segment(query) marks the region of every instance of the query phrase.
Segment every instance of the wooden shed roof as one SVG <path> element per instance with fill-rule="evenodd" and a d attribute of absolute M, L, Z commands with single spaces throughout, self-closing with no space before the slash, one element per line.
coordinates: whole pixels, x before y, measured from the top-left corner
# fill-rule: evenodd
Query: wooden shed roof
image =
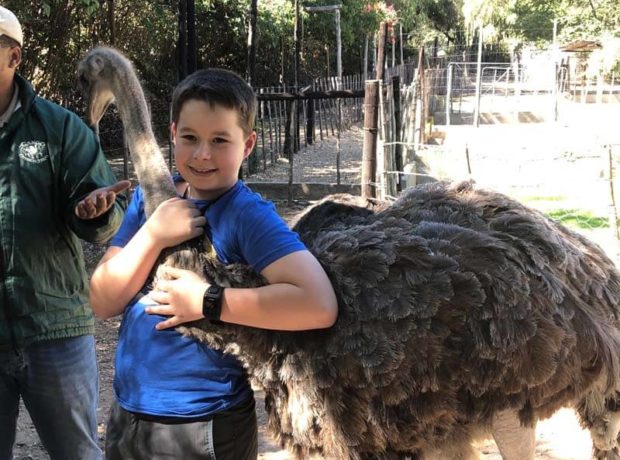
<path fill-rule="evenodd" d="M 601 43 L 597 41 L 587 40 L 577 40 L 560 46 L 560 51 L 571 52 L 590 52 L 598 49 L 602 49 Z"/>

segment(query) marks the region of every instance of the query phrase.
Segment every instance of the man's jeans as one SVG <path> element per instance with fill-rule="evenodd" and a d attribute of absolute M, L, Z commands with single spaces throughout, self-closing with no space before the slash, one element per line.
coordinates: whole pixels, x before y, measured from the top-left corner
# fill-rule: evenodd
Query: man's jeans
<path fill-rule="evenodd" d="M 88 335 L 74 338 L 47 341 L 36 343 L 23 349 L 0 353 L 0 460 L 12 459 L 12 450 L 15 439 L 16 424 L 21 396 L 44 446 L 53 460 L 98 460 L 102 458 L 102 453 L 97 444 L 97 428 L 96 411 L 98 399 L 98 372 L 96 360 L 94 336 Z"/>

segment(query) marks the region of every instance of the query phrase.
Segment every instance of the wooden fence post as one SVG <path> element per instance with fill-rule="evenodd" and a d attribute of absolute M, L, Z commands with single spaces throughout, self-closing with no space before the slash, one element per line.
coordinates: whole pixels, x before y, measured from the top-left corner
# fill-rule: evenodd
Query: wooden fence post
<path fill-rule="evenodd" d="M 288 204 L 291 204 L 293 197 L 293 192 L 292 188 L 293 180 L 294 146 L 295 141 L 294 136 L 291 132 L 294 127 L 292 120 L 294 116 L 293 112 L 296 110 L 296 105 L 293 100 L 290 99 L 285 102 L 286 108 L 285 137 L 284 146 L 284 153 L 289 162 L 288 194 Z"/>
<path fill-rule="evenodd" d="M 308 99 L 306 107 L 307 111 L 306 118 L 306 141 L 308 145 L 312 145 L 314 140 L 315 122 L 315 118 L 314 99 Z"/>
<path fill-rule="evenodd" d="M 284 157 L 291 161 L 292 161 L 292 158 L 294 150 L 294 138 L 291 131 L 292 124 L 293 110 L 293 99 L 285 100 L 285 109 L 284 116 L 285 114 L 284 133 L 284 142 L 283 149 Z"/>
<path fill-rule="evenodd" d="M 419 145 L 425 144 L 425 127 L 426 119 L 425 117 L 426 111 L 425 100 L 426 88 L 425 53 L 425 49 L 423 45 L 419 50 L 416 92 L 416 116 L 417 130 L 416 143 Z"/>
<path fill-rule="evenodd" d="M 384 74 L 385 62 L 386 56 L 385 56 L 387 36 L 387 22 L 382 22 L 380 25 L 379 34 L 379 38 L 377 48 L 377 56 L 378 54 L 375 78 L 379 80 L 383 80 Z"/>
<path fill-rule="evenodd" d="M 609 182 L 610 191 L 609 212 L 609 224 L 615 244 L 614 262 L 618 263 L 620 256 L 620 236 L 618 230 L 618 220 L 617 205 L 615 197 L 614 183 L 615 179 L 615 168 L 614 166 L 615 162 L 611 145 L 609 145 L 607 151 L 607 178 Z"/>
<path fill-rule="evenodd" d="M 364 198 L 376 197 L 376 163 L 378 124 L 379 98 L 380 80 L 370 80 L 365 82 L 364 115 L 364 132 L 363 149 L 362 170 L 361 191 Z"/>
<path fill-rule="evenodd" d="M 475 103 L 474 112 L 474 117 L 473 124 L 475 127 L 479 127 L 480 121 L 480 111 L 482 84 L 482 61 L 483 39 L 483 30 L 482 25 L 479 25 L 478 48 L 477 64 L 476 85 Z"/>
<path fill-rule="evenodd" d="M 447 84 L 445 104 L 445 108 L 446 116 L 445 123 L 448 127 L 451 123 L 451 119 L 452 97 L 452 90 L 453 68 L 453 64 L 449 62 L 447 72 Z"/>
<path fill-rule="evenodd" d="M 401 121 L 402 118 L 401 113 L 400 90 L 400 77 L 396 75 L 392 77 L 393 104 L 394 108 L 394 118 L 393 137 L 392 142 L 394 142 L 394 148 L 395 166 L 397 171 L 403 171 L 402 149 L 401 140 L 402 142 Z M 400 174 L 396 178 L 396 189 L 399 193 L 402 189 L 402 178 Z"/>

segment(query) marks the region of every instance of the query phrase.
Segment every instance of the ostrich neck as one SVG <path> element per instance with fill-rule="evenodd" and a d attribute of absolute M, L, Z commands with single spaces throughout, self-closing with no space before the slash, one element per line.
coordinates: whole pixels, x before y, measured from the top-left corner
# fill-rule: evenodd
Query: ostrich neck
<path fill-rule="evenodd" d="M 130 149 L 132 162 L 144 193 L 146 215 L 150 216 L 157 206 L 163 201 L 176 196 L 176 191 L 164 157 L 154 137 L 149 118 L 149 113 L 143 93 L 137 80 L 128 76 L 118 79 L 125 84 L 117 84 L 115 90 L 116 103 L 124 124 L 126 138 Z"/>

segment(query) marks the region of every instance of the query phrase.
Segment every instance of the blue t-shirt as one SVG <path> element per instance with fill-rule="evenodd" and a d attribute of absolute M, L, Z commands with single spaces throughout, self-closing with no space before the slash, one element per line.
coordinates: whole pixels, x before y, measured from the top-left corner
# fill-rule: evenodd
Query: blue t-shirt
<path fill-rule="evenodd" d="M 248 398 L 252 392 L 241 364 L 235 357 L 221 353 L 195 340 L 184 337 L 173 329 L 157 331 L 154 326 L 165 317 L 145 314 L 145 306 L 155 303 L 145 296 L 125 308 L 120 329 L 115 362 L 114 389 L 120 405 L 128 411 L 164 417 L 199 418 L 234 407 Z M 211 240 L 220 260 L 225 263 L 241 263 L 249 265 L 258 272 L 285 255 L 306 249 L 296 233 L 292 232 L 276 212 L 274 206 L 249 189 L 241 180 L 214 201 L 194 201 L 199 208 L 206 208 L 207 227 L 206 232 Z M 138 187 L 135 191 L 121 227 L 111 242 L 111 246 L 124 247 L 146 221 L 142 190 Z"/>

